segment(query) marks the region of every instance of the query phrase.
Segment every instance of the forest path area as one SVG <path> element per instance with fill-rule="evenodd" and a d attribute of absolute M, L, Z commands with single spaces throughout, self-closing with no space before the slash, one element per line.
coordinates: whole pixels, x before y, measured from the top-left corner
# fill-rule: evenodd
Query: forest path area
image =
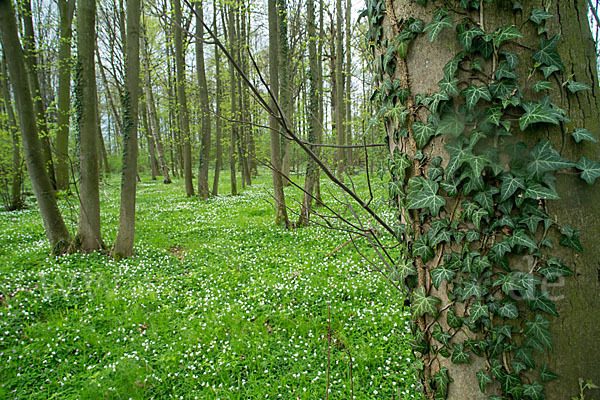
<path fill-rule="evenodd" d="M 56 259 L 48 256 L 50 250 L 37 207 L 33 206 L 19 212 L 0 212 L 0 398 L 7 399 L 150 399 L 175 398 L 182 399 L 325 399 L 329 364 L 330 399 L 417 398 L 408 335 L 408 310 L 403 310 L 401 295 L 379 274 L 367 271 L 364 260 L 348 245 L 330 255 L 331 251 L 348 240 L 347 234 L 315 227 L 284 231 L 273 225 L 273 212 L 266 186 L 270 178 L 266 174 L 239 196 L 220 196 L 205 203 L 185 196 L 182 179 L 168 186 L 144 176 L 138 185 L 135 256 L 118 262 L 103 254 L 72 254 Z M 116 237 L 119 204 L 117 179 L 110 179 L 110 185 L 102 185 L 102 231 L 107 244 Z M 64 215 L 77 216 L 74 198 L 61 200 Z"/>

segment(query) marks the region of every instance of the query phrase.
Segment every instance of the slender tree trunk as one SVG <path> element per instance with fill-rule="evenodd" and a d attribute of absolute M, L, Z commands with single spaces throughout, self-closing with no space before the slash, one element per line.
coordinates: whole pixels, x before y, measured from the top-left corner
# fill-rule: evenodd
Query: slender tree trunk
<path fill-rule="evenodd" d="M 215 48 L 215 69 L 216 91 L 215 100 L 216 106 L 216 119 L 215 123 L 216 137 L 216 159 L 212 193 L 213 197 L 218 195 L 219 179 L 222 166 L 222 160 L 223 154 L 221 138 L 221 101 L 222 93 L 220 69 L 220 52 L 217 45 Z M 217 11 L 216 2 L 213 2 L 213 21 L 215 34 L 217 34 Z"/>
<path fill-rule="evenodd" d="M 277 0 L 278 13 L 279 37 L 278 45 L 279 49 L 279 102 L 286 117 L 291 120 L 293 109 L 293 104 L 291 100 L 291 91 L 292 87 L 289 71 L 290 67 L 289 52 L 287 10 L 287 4 L 286 0 Z M 281 169 L 283 176 L 282 178 L 284 186 L 291 185 L 288 179 L 290 171 L 290 141 L 282 136 L 281 139 L 281 150 L 282 154 Z"/>
<path fill-rule="evenodd" d="M 231 189 L 231 195 L 237 195 L 236 159 L 235 154 L 238 132 L 237 133 L 238 127 L 236 122 L 231 122 L 231 130 L 229 154 Z M 229 62 L 230 78 L 231 104 L 231 114 L 234 121 L 238 119 L 237 104 L 237 96 L 236 91 L 237 83 L 235 77 L 235 72 L 232 61 Z M 230 46 L 230 52 L 233 56 L 237 45 L 236 41 L 234 13 L 233 8 L 229 5 L 228 10 L 229 27 L 228 32 Z"/>
<path fill-rule="evenodd" d="M 320 127 L 319 122 L 318 101 L 318 72 L 317 59 L 315 17 L 315 13 L 314 0 L 307 0 L 307 27 L 308 35 L 309 69 L 308 75 L 309 85 L 309 103 L 307 115 L 309 120 L 308 131 L 308 143 L 314 143 L 317 141 L 317 132 Z M 309 157 L 307 165 L 302 206 L 299 218 L 298 225 L 308 225 L 310 221 L 311 206 L 313 198 L 313 194 L 318 172 L 316 164 L 313 159 Z M 311 146 L 312 152 L 317 152 L 317 146 Z"/>
<path fill-rule="evenodd" d="M 324 110 L 324 100 L 323 77 L 323 43 L 325 39 L 324 12 L 324 0 L 319 0 L 319 32 L 317 46 L 317 86 L 318 108 L 318 129 L 316 135 L 317 144 L 323 143 Z M 317 204 L 322 204 L 322 198 L 320 188 L 320 170 L 317 168 L 315 187 L 315 199 L 317 200 Z"/>
<path fill-rule="evenodd" d="M 21 15 L 23 20 L 25 34 L 23 39 L 25 54 L 25 58 L 34 104 L 34 108 L 37 118 L 38 132 L 40 136 L 41 140 L 43 161 L 47 170 L 48 175 L 54 188 L 56 188 L 56 183 L 54 167 L 51 150 L 49 132 L 46 117 L 46 109 L 43 100 L 37 73 L 38 67 L 36 45 L 33 27 L 31 5 L 30 0 L 25 0 L 21 3 L 24 8 Z"/>
<path fill-rule="evenodd" d="M 336 13 L 335 46 L 335 84 L 336 88 L 335 97 L 335 134 L 337 145 L 341 146 L 345 145 L 345 127 L 344 123 L 345 111 L 344 90 L 343 67 L 343 34 L 342 25 L 343 19 L 342 4 L 342 0 L 336 0 Z M 345 152 L 344 148 L 337 148 L 337 176 L 340 180 L 345 172 Z"/>
<path fill-rule="evenodd" d="M 55 253 L 61 253 L 65 251 L 71 241 L 71 237 L 58 208 L 52 184 L 49 178 L 44 165 L 39 162 L 42 158 L 41 142 L 37 132 L 36 117 L 26 72 L 23 51 L 20 44 L 14 12 L 11 1 L 0 1 L 0 37 L 6 57 L 19 117 L 19 121 L 23 143 L 23 149 L 28 173 L 41 213 L 47 235 Z"/>
<path fill-rule="evenodd" d="M 7 67 L 6 66 L 6 61 L 3 56 L 1 63 L 1 73 L 0 73 L 2 96 L 8 119 L 7 124 L 11 137 L 12 156 L 11 181 L 11 186 L 9 206 L 9 211 L 17 210 L 23 208 L 23 202 L 22 189 L 23 185 L 22 172 L 22 161 L 20 145 L 20 136 L 11 98 L 9 84 Z"/>
<path fill-rule="evenodd" d="M 160 124 L 155 104 L 154 96 L 151 83 L 150 68 L 150 62 L 147 47 L 148 46 L 146 35 L 144 34 L 143 42 L 141 47 L 142 53 L 142 57 L 144 64 L 144 83 L 149 122 L 149 127 L 157 150 L 160 167 L 163 177 L 163 183 L 167 184 L 171 183 L 169 172 L 169 168 L 167 164 L 166 157 L 164 151 L 164 147 L 160 131 Z"/>
<path fill-rule="evenodd" d="M 196 56 L 197 74 L 199 89 L 202 126 L 200 158 L 198 176 L 198 196 L 205 200 L 209 198 L 208 177 L 210 155 L 211 133 L 211 123 L 207 83 L 205 71 L 204 52 L 203 39 L 204 35 L 203 18 L 204 5 L 196 2 L 196 10 L 197 14 L 196 21 Z"/>
<path fill-rule="evenodd" d="M 77 0 L 77 42 L 78 60 L 76 68 L 76 96 L 80 171 L 79 194 L 80 206 L 78 234 L 79 245 L 83 251 L 93 251 L 103 248 L 100 227 L 100 214 L 98 158 L 98 122 L 97 117 L 95 64 L 94 60 L 96 0 Z"/>
<path fill-rule="evenodd" d="M 156 180 L 156 178 L 159 173 L 158 161 L 156 160 L 155 146 L 152 129 L 148 121 L 148 109 L 147 102 L 145 101 L 142 103 L 143 107 L 142 114 L 144 130 L 148 144 L 149 162 L 152 176 L 152 180 Z"/>
<path fill-rule="evenodd" d="M 123 138 L 123 148 L 119 229 L 113 252 L 116 257 L 130 257 L 133 253 L 135 226 L 136 184 L 138 179 L 137 170 L 138 144 L 138 112 L 139 90 L 139 54 L 140 32 L 140 0 L 127 0 L 127 27 L 126 46 L 127 50 L 125 86 L 123 131 L 125 134 Z"/>
<path fill-rule="evenodd" d="M 183 48 L 183 40 L 181 8 L 180 0 L 174 0 L 173 6 L 175 13 L 174 27 L 175 31 L 174 39 L 175 45 L 176 76 L 177 92 L 177 105 L 180 133 L 183 146 L 183 160 L 184 178 L 187 196 L 194 196 L 194 188 L 192 180 L 191 136 L 190 138 L 189 118 L 186 95 L 185 74 L 185 66 Z"/>
<path fill-rule="evenodd" d="M 352 93 L 351 82 L 352 77 L 351 73 L 352 69 L 351 28 L 351 0 L 346 0 L 345 33 L 345 49 L 346 53 L 345 78 L 345 88 L 344 105 L 346 115 L 345 116 L 345 143 L 349 145 L 353 145 L 352 124 L 352 102 L 351 97 Z M 346 148 L 346 163 L 349 173 L 352 173 L 353 167 L 353 148 Z"/>
<path fill-rule="evenodd" d="M 70 102 L 71 80 L 71 69 L 72 65 L 71 58 L 72 26 L 72 22 L 75 5 L 75 0 L 58 0 L 58 7 L 60 14 L 60 35 L 58 61 L 59 74 L 58 77 L 58 98 L 57 129 L 55 143 L 56 165 L 56 185 L 58 190 L 67 190 L 69 186 L 69 179 L 70 173 L 68 144 L 69 140 Z"/>
<path fill-rule="evenodd" d="M 275 223 L 289 228 L 289 223 L 283 188 L 283 180 L 281 174 L 281 150 L 278 132 L 279 127 L 279 123 L 274 115 L 270 115 L 269 121 L 270 131 L 270 156 L 273 169 L 272 173 L 276 216 L 275 217 Z M 268 0 L 269 48 L 269 80 L 271 93 L 276 97 L 279 92 L 279 62 L 278 23 L 278 14 L 276 0 Z M 270 98 L 270 104 L 272 109 L 276 109 L 274 99 Z"/>

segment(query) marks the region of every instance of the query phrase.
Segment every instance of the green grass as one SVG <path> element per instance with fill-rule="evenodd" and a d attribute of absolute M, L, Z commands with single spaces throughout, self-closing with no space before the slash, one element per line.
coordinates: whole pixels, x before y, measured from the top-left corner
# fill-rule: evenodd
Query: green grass
<path fill-rule="evenodd" d="M 221 196 L 205 203 L 186 198 L 180 180 L 171 185 L 145 180 L 138 187 L 135 257 L 118 262 L 103 254 L 75 254 L 53 259 L 35 205 L 21 212 L 0 212 L 0 399 L 128 399 L 169 398 L 192 399 L 325 399 L 329 353 L 330 399 L 394 399 L 418 398 L 409 347 L 408 314 L 401 296 L 381 275 L 368 271 L 369 267 L 349 245 L 329 254 L 349 237 L 343 233 L 315 227 L 286 231 L 274 226 L 268 191 L 270 178 L 266 175 L 239 197 Z M 102 190 L 102 228 L 107 245 L 116 237 L 118 217 L 118 182 L 116 178 Z M 73 199 L 60 203 L 66 217 L 74 223 Z M 331 345 L 327 340 L 331 323 Z"/>

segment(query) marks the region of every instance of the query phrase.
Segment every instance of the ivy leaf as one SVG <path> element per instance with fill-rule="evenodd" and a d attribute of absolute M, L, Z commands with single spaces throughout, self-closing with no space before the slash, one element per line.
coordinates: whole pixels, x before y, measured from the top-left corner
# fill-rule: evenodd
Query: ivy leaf
<path fill-rule="evenodd" d="M 542 140 L 532 149 L 531 154 L 534 160 L 528 164 L 527 169 L 530 172 L 540 175 L 546 172 L 572 167 L 576 165 L 572 161 L 562 158 L 557 151 L 553 149 L 551 143 L 547 140 Z"/>
<path fill-rule="evenodd" d="M 553 15 L 549 13 L 542 9 L 536 9 L 533 9 L 530 17 L 530 20 L 536 24 L 541 24 L 543 20 L 551 18 Z"/>
<path fill-rule="evenodd" d="M 545 79 L 546 79 L 553 73 L 560 70 L 560 68 L 554 65 L 550 65 L 552 66 L 545 66 L 541 67 L 541 69 L 544 75 Z"/>
<path fill-rule="evenodd" d="M 469 318 L 467 319 L 468 323 L 476 323 L 482 318 L 489 318 L 489 310 L 487 305 L 483 305 L 480 301 L 477 301 L 471 306 Z"/>
<path fill-rule="evenodd" d="M 464 51 L 461 51 L 451 60 L 445 65 L 443 69 L 445 76 L 455 76 L 459 66 L 460 62 L 465 58 L 466 54 Z"/>
<path fill-rule="evenodd" d="M 450 283 L 455 276 L 456 276 L 456 272 L 445 265 L 441 265 L 432 270 L 431 274 L 433 283 L 436 289 L 440 289 L 439 288 L 443 280 L 445 280 Z"/>
<path fill-rule="evenodd" d="M 445 398 L 447 393 L 449 384 L 453 380 L 448 376 L 448 367 L 442 367 L 433 375 L 432 379 L 436 385 L 436 396 L 437 392 Z"/>
<path fill-rule="evenodd" d="M 428 39 L 431 43 L 437 38 L 441 31 L 445 28 L 452 28 L 452 22 L 451 18 L 447 14 L 449 13 L 443 9 L 436 12 L 433 19 L 430 23 L 425 26 L 424 31 L 428 31 Z"/>
<path fill-rule="evenodd" d="M 556 117 L 551 108 L 542 103 L 526 102 L 521 105 L 525 111 L 519 120 L 519 126 L 521 130 L 525 130 L 528 126 L 534 123 L 551 123 L 557 125 L 559 121 Z"/>
<path fill-rule="evenodd" d="M 505 79 L 492 83 L 489 88 L 491 96 L 496 99 L 505 100 L 509 98 L 514 94 L 518 94 L 518 88 L 513 80 L 503 80 Z"/>
<path fill-rule="evenodd" d="M 581 171 L 581 178 L 585 180 L 589 185 L 593 184 L 596 179 L 600 176 L 600 162 L 593 161 L 589 160 L 584 156 L 582 156 L 575 167 Z"/>
<path fill-rule="evenodd" d="M 483 370 L 479 370 L 476 374 L 478 379 L 479 387 L 482 393 L 485 393 L 486 387 L 486 385 L 493 382 L 493 379 Z"/>
<path fill-rule="evenodd" d="M 441 302 L 440 299 L 432 296 L 426 296 L 424 287 L 420 286 L 413 293 L 411 301 L 412 315 L 414 318 L 418 318 L 426 314 L 430 314 L 430 315 L 435 317 L 437 314 L 437 305 Z"/>
<path fill-rule="evenodd" d="M 514 177 L 511 173 L 505 173 L 501 178 L 502 182 L 500 188 L 500 198 L 499 202 L 503 202 L 510 198 L 514 194 L 517 189 L 524 189 L 525 183 L 523 179 Z"/>
<path fill-rule="evenodd" d="M 457 86 L 459 80 L 453 76 L 449 75 L 445 75 L 438 83 L 438 85 L 442 90 L 445 93 L 449 95 L 458 95 L 459 93 Z"/>
<path fill-rule="evenodd" d="M 481 284 L 476 281 L 468 281 L 464 283 L 464 289 L 461 297 L 463 301 L 473 296 L 477 298 L 482 298 L 485 293 L 485 289 Z"/>
<path fill-rule="evenodd" d="M 483 122 L 488 122 L 493 124 L 497 126 L 499 126 L 503 113 L 502 108 L 500 105 L 493 105 L 493 106 L 486 108 L 485 113 L 486 113 L 486 117 Z"/>
<path fill-rule="evenodd" d="M 572 134 L 572 136 L 576 142 L 576 143 L 580 143 L 582 141 L 589 141 L 594 143 L 598 143 L 598 139 L 590 132 L 586 129 L 582 128 L 577 128 Z"/>
<path fill-rule="evenodd" d="M 541 369 L 540 370 L 540 379 L 545 383 L 559 378 L 559 375 L 556 374 L 550 371 L 547 365 L 543 365 Z"/>
<path fill-rule="evenodd" d="M 548 81 L 537 81 L 533 86 L 532 88 L 537 92 L 539 92 L 543 90 L 552 90 L 552 87 L 550 82 Z"/>
<path fill-rule="evenodd" d="M 492 246 L 492 250 L 497 256 L 501 257 L 511 250 L 511 245 L 505 240 L 499 242 L 495 242 Z"/>
<path fill-rule="evenodd" d="M 569 225 L 565 225 L 561 231 L 562 236 L 559 242 L 560 245 L 572 248 L 573 249 L 580 253 L 583 253 L 583 248 L 579 240 L 579 237 L 581 233 L 579 230 L 573 230 Z"/>
<path fill-rule="evenodd" d="M 458 114 L 454 111 L 450 111 L 443 114 L 437 128 L 436 134 L 450 134 L 457 138 L 463 131 L 466 126 Z"/>
<path fill-rule="evenodd" d="M 524 194 L 524 198 L 539 199 L 546 199 L 555 200 L 560 198 L 554 189 L 543 186 L 537 183 L 532 183 L 534 184 L 529 185 L 526 190 Z"/>
<path fill-rule="evenodd" d="M 488 101 L 491 101 L 491 95 L 488 88 L 485 86 L 478 86 L 470 85 L 460 93 L 464 95 L 466 100 L 466 105 L 468 110 L 472 110 L 479 100 L 482 98 Z"/>
<path fill-rule="evenodd" d="M 441 207 L 445 205 L 446 203 L 445 199 L 441 196 L 437 194 L 439 187 L 438 183 L 419 177 L 409 179 L 409 186 L 408 200 L 407 209 L 414 209 L 429 208 L 432 215 L 437 215 Z M 419 192 L 411 191 L 411 183 L 415 181 L 418 178 L 420 178 L 420 187 L 418 191 Z"/>
<path fill-rule="evenodd" d="M 413 134 L 414 134 L 415 141 L 419 149 L 421 149 L 428 142 L 431 137 L 435 135 L 436 131 L 431 124 L 425 124 L 419 121 L 412 123 Z"/>
<path fill-rule="evenodd" d="M 573 271 L 567 267 L 563 264 L 561 259 L 552 258 L 546 261 L 547 265 L 541 268 L 538 272 L 547 279 L 551 283 L 556 281 L 559 277 L 564 276 L 569 276 L 573 275 Z"/>
<path fill-rule="evenodd" d="M 512 319 L 517 318 L 519 314 L 516 305 L 512 303 L 505 303 L 505 304 L 501 306 L 498 310 L 498 314 L 503 317 L 506 318 Z"/>
<path fill-rule="evenodd" d="M 549 299 L 542 292 L 538 292 L 533 300 L 527 300 L 528 305 L 532 311 L 540 310 L 556 317 L 558 317 L 558 315 L 555 304 Z"/>
<path fill-rule="evenodd" d="M 396 272 L 398 276 L 398 280 L 400 281 L 404 281 L 407 277 L 413 275 L 417 275 L 417 272 L 413 262 L 412 261 L 400 260 L 396 265 Z"/>
<path fill-rule="evenodd" d="M 434 339 L 435 339 L 439 342 L 445 346 L 449 346 L 449 340 L 453 337 L 448 332 L 444 332 L 439 325 L 435 325 L 433 335 Z"/>
<path fill-rule="evenodd" d="M 514 39 L 522 38 L 522 35 L 516 27 L 511 25 L 512 26 L 504 26 L 499 28 L 495 31 L 494 40 L 494 45 L 498 48 L 503 42 Z"/>
<path fill-rule="evenodd" d="M 528 328 L 526 334 L 531 341 L 542 346 L 542 348 L 552 350 L 553 345 L 552 342 L 552 338 L 551 334 L 549 330 L 549 321 L 537 313 L 533 321 L 527 321 L 526 324 Z M 538 345 L 533 347 L 535 347 L 539 349 Z"/>
<path fill-rule="evenodd" d="M 447 313 L 446 319 L 449 327 L 457 328 L 461 327 L 463 323 L 463 319 L 457 316 L 454 310 L 454 308 L 450 308 Z"/>
<path fill-rule="evenodd" d="M 536 243 L 531 238 L 524 230 L 514 230 L 510 239 L 514 245 L 520 245 L 528 248 L 535 251 L 538 247 Z"/>
<path fill-rule="evenodd" d="M 591 90 L 591 88 L 587 85 L 583 83 L 574 81 L 572 79 L 568 79 L 566 83 L 568 89 L 571 93 L 575 93 L 579 91 L 587 90 Z"/>
<path fill-rule="evenodd" d="M 514 68 L 511 68 L 508 62 L 504 60 L 499 63 L 499 64 L 494 73 L 494 75 L 497 80 L 506 79 L 517 79 L 518 77 L 514 70 Z"/>
<path fill-rule="evenodd" d="M 515 357 L 525 363 L 525 364 L 528 368 L 533 369 L 535 366 L 535 362 L 532 353 L 532 349 L 528 347 L 521 347 L 516 350 L 515 351 Z"/>
<path fill-rule="evenodd" d="M 475 38 L 479 36 L 486 34 L 478 25 L 472 28 L 459 33 L 457 37 L 458 41 L 460 42 L 466 52 L 471 52 L 472 43 Z"/>
<path fill-rule="evenodd" d="M 514 373 L 506 374 L 500 378 L 501 382 L 501 387 L 504 394 L 511 394 L 513 398 L 519 399 L 522 397 L 518 393 L 522 388 L 521 383 L 522 381 L 518 374 Z"/>
<path fill-rule="evenodd" d="M 417 33 L 422 33 L 424 28 L 425 23 L 422 19 L 418 18 L 410 18 L 409 21 L 407 28 L 410 32 Z"/>
<path fill-rule="evenodd" d="M 454 364 L 468 364 L 470 363 L 469 359 L 469 355 L 467 351 L 465 351 L 464 346 L 462 343 L 457 344 L 455 343 L 451 346 L 453 347 L 453 351 L 452 355 L 451 360 Z"/>
<path fill-rule="evenodd" d="M 556 50 L 556 46 L 560 35 L 556 35 L 552 38 L 547 40 L 548 39 L 540 38 L 540 49 L 531 57 L 536 61 L 542 64 L 552 67 L 556 67 L 559 71 L 564 71 L 565 67 L 561 60 L 560 56 Z"/>

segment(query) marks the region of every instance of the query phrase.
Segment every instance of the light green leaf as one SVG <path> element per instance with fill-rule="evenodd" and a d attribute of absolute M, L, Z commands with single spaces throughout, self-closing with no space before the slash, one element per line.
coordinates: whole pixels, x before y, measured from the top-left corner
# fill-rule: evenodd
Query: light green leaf
<path fill-rule="evenodd" d="M 587 90 L 591 90 L 591 88 L 587 85 L 583 83 L 574 81 L 572 79 L 568 79 L 566 83 L 568 89 L 571 93 L 575 93 L 579 91 Z"/>
<path fill-rule="evenodd" d="M 536 61 L 537 61 L 541 64 L 545 64 L 545 65 L 558 68 L 558 70 L 563 71 L 565 70 L 565 67 L 561 60 L 560 56 L 556 50 L 556 46 L 560 36 L 556 35 L 552 38 L 547 40 L 543 38 L 540 39 L 540 49 L 531 57 Z"/>
<path fill-rule="evenodd" d="M 540 103 L 526 102 L 522 104 L 523 109 L 524 107 L 525 112 L 519 120 L 519 125 L 521 130 L 525 130 L 528 126 L 534 123 L 551 123 L 556 125 L 560 122 L 556 117 L 551 108 L 544 104 Z"/>
<path fill-rule="evenodd" d="M 417 122 L 413 123 L 412 128 L 415 141 L 419 149 L 423 148 L 427 143 L 431 137 L 435 135 L 436 131 L 434 127 L 430 124 L 424 124 L 418 120 Z"/>
<path fill-rule="evenodd" d="M 528 399 L 535 400 L 541 400 L 545 398 L 544 391 L 543 393 L 544 386 L 540 383 L 536 381 L 535 381 L 531 384 L 524 384 L 523 387 L 523 395 L 527 396 Z"/>
<path fill-rule="evenodd" d="M 455 364 L 468 364 L 470 363 L 469 358 L 469 353 L 464 349 L 464 345 L 461 343 L 457 344 L 455 342 L 452 346 L 453 348 L 453 352 L 451 357 L 451 361 Z"/>
<path fill-rule="evenodd" d="M 417 272 L 413 262 L 411 261 L 404 260 L 400 260 L 396 265 L 396 267 L 395 271 L 397 275 L 397 277 L 399 281 L 403 281 L 409 276 L 413 275 L 417 275 Z"/>
<path fill-rule="evenodd" d="M 546 199 L 555 200 L 560 198 L 554 189 L 543 186 L 540 184 L 534 183 L 529 185 L 526 190 L 524 194 L 524 198 L 539 199 Z"/>
<path fill-rule="evenodd" d="M 564 276 L 569 276 L 573 275 L 573 271 L 569 268 L 563 264 L 561 259 L 552 258 L 546 262 L 547 264 L 546 266 L 541 268 L 538 272 L 543 276 L 550 282 L 555 282 L 559 277 Z"/>
<path fill-rule="evenodd" d="M 538 292 L 533 299 L 527 301 L 529 306 L 532 311 L 540 310 L 556 317 L 558 317 L 558 315 L 555 304 L 546 296 L 542 292 Z"/>
<path fill-rule="evenodd" d="M 426 296 L 424 287 L 420 286 L 415 290 L 413 292 L 411 301 L 412 315 L 413 318 L 418 318 L 426 314 L 429 314 L 434 317 L 438 314 L 437 305 L 439 305 L 441 301 L 437 298 L 432 296 Z"/>
<path fill-rule="evenodd" d="M 439 88 L 440 87 L 442 91 L 448 95 L 458 95 L 459 93 L 457 86 L 459 80 L 453 76 L 449 75 L 445 75 L 438 83 Z"/>
<path fill-rule="evenodd" d="M 497 126 L 499 126 L 503 112 L 502 107 L 499 105 L 493 105 L 493 106 L 486 108 L 485 113 L 486 113 L 486 117 L 484 121 L 485 122 L 489 122 Z"/>
<path fill-rule="evenodd" d="M 538 247 L 536 243 L 531 238 L 524 230 L 515 230 L 512 235 L 510 239 L 514 245 L 519 245 L 530 248 L 532 250 L 536 250 Z"/>
<path fill-rule="evenodd" d="M 486 387 L 486 385 L 493 382 L 493 379 L 483 370 L 479 370 L 476 374 L 478 379 L 479 387 L 482 393 L 485 393 Z"/>
<path fill-rule="evenodd" d="M 517 318 L 519 314 L 516 305 L 512 303 L 507 303 L 503 305 L 498 309 L 498 314 L 502 317 L 506 318 L 513 319 Z"/>
<path fill-rule="evenodd" d="M 510 198 L 515 192 L 518 189 L 524 189 L 525 185 L 523 178 L 515 178 L 511 173 L 506 173 L 501 178 L 502 182 L 500 188 L 500 202 L 503 202 Z"/>
<path fill-rule="evenodd" d="M 576 165 L 576 168 L 580 170 L 581 172 L 580 176 L 589 184 L 593 184 L 596 178 L 600 177 L 600 162 L 592 161 L 587 159 L 586 157 L 582 156 Z"/>
<path fill-rule="evenodd" d="M 441 196 L 437 194 L 439 188 L 439 184 L 425 179 L 421 177 L 417 177 L 409 179 L 409 192 L 407 198 L 408 202 L 407 207 L 409 209 L 414 209 L 429 208 L 432 215 L 437 215 L 441 207 L 445 205 L 446 203 L 445 199 Z M 410 190 L 411 181 L 413 181 L 417 178 L 421 178 L 419 183 L 420 187 L 418 191 Z"/>
<path fill-rule="evenodd" d="M 437 38 L 441 31 L 445 28 L 452 28 L 452 22 L 451 18 L 447 14 L 449 13 L 445 10 L 440 10 L 434 15 L 434 19 L 430 23 L 425 26 L 424 31 L 428 31 L 428 39 L 431 43 Z"/>
<path fill-rule="evenodd" d="M 470 309 L 470 314 L 468 320 L 469 323 L 476 323 L 482 318 L 489 318 L 489 311 L 488 306 L 483 304 L 479 301 L 478 301 L 474 303 L 473 303 Z"/>
<path fill-rule="evenodd" d="M 459 33 L 457 37 L 458 40 L 466 51 L 469 52 L 471 51 L 472 43 L 473 39 L 474 39 L 478 36 L 484 35 L 485 33 L 478 25 L 472 28 Z"/>
<path fill-rule="evenodd" d="M 532 88 L 537 92 L 539 92 L 543 90 L 552 90 L 552 86 L 550 82 L 548 81 L 537 81 L 533 86 Z"/>
<path fill-rule="evenodd" d="M 572 134 L 572 136 L 576 142 L 576 143 L 580 143 L 582 141 L 589 141 L 594 143 L 598 143 L 598 139 L 590 132 L 586 129 L 582 128 L 577 128 Z"/>
<path fill-rule="evenodd" d="M 533 321 L 527 321 L 526 324 L 528 328 L 525 334 L 531 339 L 532 339 L 546 349 L 551 350 L 553 346 L 552 341 L 552 336 L 549 330 L 549 321 L 537 313 Z"/>
<path fill-rule="evenodd" d="M 434 269 L 433 269 L 431 273 L 432 281 L 436 289 L 440 289 L 439 288 L 443 280 L 445 280 L 450 283 L 455 276 L 456 276 L 456 272 L 445 265 L 441 265 Z"/>

